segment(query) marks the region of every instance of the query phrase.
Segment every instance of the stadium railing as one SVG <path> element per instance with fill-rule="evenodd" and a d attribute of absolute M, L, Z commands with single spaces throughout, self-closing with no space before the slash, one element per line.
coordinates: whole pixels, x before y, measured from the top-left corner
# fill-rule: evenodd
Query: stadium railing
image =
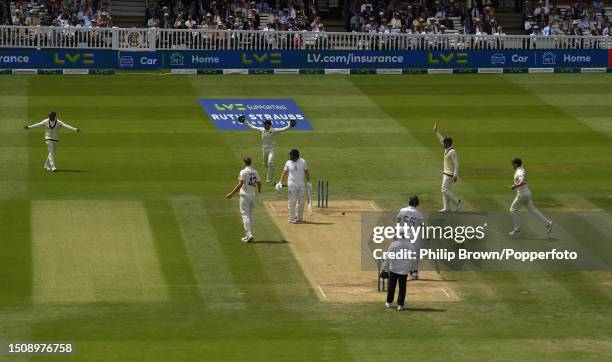
<path fill-rule="evenodd" d="M 163 29 L 112 28 L 42 27 L 0 26 L 0 48 L 71 48 L 133 50 L 171 50 L 176 49 L 199 50 L 298 50 L 302 49 L 317 50 L 493 50 L 568 49 L 612 49 L 612 37 L 579 36 L 477 35 L 451 34 L 386 34 L 331 32 L 288 32 L 217 30 L 185 30 Z"/>

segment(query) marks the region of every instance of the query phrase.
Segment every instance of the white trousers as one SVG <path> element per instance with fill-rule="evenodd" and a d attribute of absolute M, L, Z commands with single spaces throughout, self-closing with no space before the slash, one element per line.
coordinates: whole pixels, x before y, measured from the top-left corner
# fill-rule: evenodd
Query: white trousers
<path fill-rule="evenodd" d="M 452 190 L 453 182 L 452 177 L 445 175 L 443 175 L 441 190 L 443 198 L 443 210 L 450 210 L 450 201 L 456 206 L 459 200 Z"/>
<path fill-rule="evenodd" d="M 549 220 L 534 206 L 531 195 L 517 195 L 513 201 L 511 205 L 510 210 L 511 215 L 514 222 L 514 226 L 515 230 L 520 230 L 521 225 L 519 216 L 518 211 L 522 206 L 526 206 L 527 210 L 536 218 L 546 225 Z"/>
<path fill-rule="evenodd" d="M 275 148 L 271 147 L 264 147 L 266 148 L 262 148 L 263 158 L 263 163 L 264 165 L 267 169 L 267 175 L 266 179 L 269 183 L 274 175 L 274 171 L 275 167 L 274 166 Z"/>
<path fill-rule="evenodd" d="M 304 220 L 303 215 L 305 204 L 305 187 L 301 186 L 288 186 L 288 201 L 289 221 L 296 220 Z"/>
<path fill-rule="evenodd" d="M 57 146 L 57 142 L 49 140 L 45 140 L 48 148 L 48 156 L 45 163 L 45 167 L 51 168 L 55 167 L 55 151 Z"/>
<path fill-rule="evenodd" d="M 252 227 L 253 219 L 253 212 L 255 208 L 256 195 L 240 195 L 240 201 L 239 205 L 243 223 L 245 234 L 251 236 L 253 235 Z"/>

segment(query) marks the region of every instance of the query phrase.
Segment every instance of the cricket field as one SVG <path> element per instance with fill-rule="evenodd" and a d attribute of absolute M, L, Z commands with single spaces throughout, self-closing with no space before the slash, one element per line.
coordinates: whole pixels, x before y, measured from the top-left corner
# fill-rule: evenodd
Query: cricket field
<path fill-rule="evenodd" d="M 237 200 L 224 198 L 235 184 L 244 154 L 252 156 L 260 173 L 265 175 L 257 132 L 218 131 L 197 102 L 202 98 L 293 98 L 307 116 L 315 131 L 289 131 L 278 136 L 276 170 L 280 170 L 289 148 L 297 147 L 308 162 L 314 179 L 330 180 L 330 205 L 357 200 L 390 211 L 405 206 L 407 194 L 420 194 L 422 210 L 439 210 L 442 149 L 432 130 L 433 121 L 454 140 L 460 157 L 461 177 L 454 190 L 465 200 L 465 210 L 507 211 L 513 198 L 511 158 L 523 158 L 536 204 L 544 213 L 589 211 L 608 215 L 612 208 L 612 76 L 603 74 L 402 76 L 310 76 L 184 76 L 121 74 L 110 76 L 0 76 L 0 341 L 54 341 L 74 343 L 74 355 L 0 356 L 0 360 L 99 361 L 334 360 L 612 360 L 612 271 L 477 271 L 445 272 L 441 276 L 452 291 L 448 298 L 423 299 L 409 290 L 406 312 L 385 309 L 383 292 L 370 301 L 328 302 L 311 279 L 318 272 L 305 270 L 311 263 L 295 246 L 308 244 L 307 236 L 317 237 L 317 225 L 279 226 L 270 210 L 287 196 L 265 183 L 255 213 L 255 244 L 245 244 Z M 588 239 L 587 250 L 612 260 L 612 219 L 604 217 L 568 224 L 558 219 L 555 234 Z M 41 121 L 52 110 L 60 119 L 83 130 L 79 135 L 63 129 L 57 152 L 58 173 L 43 171 L 46 152 L 42 129 L 24 130 L 23 125 Z M 555 242 L 534 237 L 523 240 L 523 245 Z M 334 237 L 317 246 L 334 248 Z"/>

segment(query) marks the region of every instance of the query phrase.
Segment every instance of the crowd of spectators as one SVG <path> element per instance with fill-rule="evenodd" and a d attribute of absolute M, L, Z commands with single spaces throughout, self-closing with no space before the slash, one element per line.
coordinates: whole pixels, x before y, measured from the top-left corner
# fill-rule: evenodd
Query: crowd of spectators
<path fill-rule="evenodd" d="M 161 0 L 151 2 L 146 11 L 146 23 L 149 28 L 198 29 L 218 29 L 251 30 L 262 29 L 266 31 L 276 30 L 281 31 L 324 31 L 325 27 L 315 11 L 308 12 L 304 0 L 290 0 L 279 3 L 270 4 L 267 0 L 252 1 L 236 0 L 225 1 L 221 0 L 204 1 L 188 0 Z M 269 14 L 268 21 L 262 24 L 261 14 Z"/>
<path fill-rule="evenodd" d="M 71 26 L 80 27 L 112 27 L 111 7 L 110 0 L 40 0 L 38 1 L 15 1 L 13 11 L 11 11 L 10 1 L 2 1 L 0 8 L 0 24 L 5 25 L 38 26 L 52 26 L 67 27 Z"/>
<path fill-rule="evenodd" d="M 151 28 L 184 29 L 225 29 L 277 31 L 307 31 L 324 32 L 326 28 L 317 13 L 315 0 L 201 0 L 149 0 L 145 13 L 146 25 Z M 504 30 L 495 15 L 499 0 L 473 0 L 468 8 L 465 1 L 447 0 L 427 0 L 417 3 L 394 0 L 356 0 L 346 15 L 346 30 L 351 32 L 372 33 L 399 33 L 432 34 L 454 33 L 484 35 L 504 35 Z M 550 0 L 548 7 L 540 0 L 525 1 L 522 6 L 522 28 L 526 34 L 541 36 L 556 35 L 577 35 L 612 36 L 612 27 L 606 14 L 604 0 L 593 0 L 588 3 L 582 0 L 576 0 L 569 6 L 557 6 L 555 0 Z M 9 1 L 0 1 L 0 24 L 5 25 L 45 26 L 112 27 L 111 0 L 40 0 L 36 1 L 16 1 L 12 8 Z"/>
<path fill-rule="evenodd" d="M 346 20 L 346 29 L 353 32 L 388 33 L 444 34 L 450 31 L 465 34 L 503 34 L 503 30 L 495 16 L 495 10 L 497 6 L 497 1 L 484 1 L 474 0 L 468 9 L 464 1 L 446 0 L 425 1 L 420 4 L 412 4 L 395 0 L 383 0 L 373 3 L 368 0 L 363 0 L 360 4 L 353 4 Z"/>
<path fill-rule="evenodd" d="M 590 6 L 582 0 L 574 1 L 569 7 L 562 7 L 554 5 L 549 7 L 542 1 L 537 1 L 533 3 L 525 2 L 522 14 L 522 28 L 527 34 L 547 36 L 552 35 L 569 35 L 578 36 L 583 35 L 602 36 L 612 36 L 612 29 L 609 18 L 606 16 L 605 7 L 603 0 L 593 0 Z"/>

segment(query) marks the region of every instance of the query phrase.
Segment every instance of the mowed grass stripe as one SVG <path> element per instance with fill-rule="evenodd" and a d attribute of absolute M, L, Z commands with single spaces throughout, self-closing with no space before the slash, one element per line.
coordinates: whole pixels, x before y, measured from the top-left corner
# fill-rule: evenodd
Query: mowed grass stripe
<path fill-rule="evenodd" d="M 142 203 L 132 201 L 64 200 L 33 201 L 31 210 L 33 246 L 34 278 L 34 301 L 38 303 L 53 302 L 131 302 L 164 301 L 168 299 L 168 291 L 160 269 L 147 216 Z"/>
<path fill-rule="evenodd" d="M 516 239 L 515 249 L 529 251 L 539 251 L 551 249 L 576 251 L 583 265 L 590 265 L 597 270 L 609 268 L 610 257 L 607 252 L 600 254 L 600 248 L 608 244 L 610 238 L 582 220 L 577 213 L 566 213 L 541 210 L 545 216 L 553 220 L 555 224 L 552 241 L 545 236 L 543 225 L 529 214 L 526 210 L 522 209 L 520 215 L 522 224 L 523 236 Z M 543 298 L 556 300 L 565 299 L 565 303 L 569 303 L 567 298 L 577 299 L 575 303 L 582 303 L 582 299 L 589 296 L 599 301 L 609 300 L 609 296 L 601 290 L 599 282 L 586 277 L 579 271 L 571 271 L 572 263 L 568 261 L 568 270 L 560 270 L 562 263 L 557 263 L 558 267 L 553 270 L 542 261 L 528 266 L 539 268 L 542 272 L 521 273 L 531 287 L 530 292 Z M 602 246 L 597 245 L 602 242 Z"/>
<path fill-rule="evenodd" d="M 198 303 L 202 302 L 199 296 L 198 284 L 192 268 L 190 260 L 177 219 L 173 211 L 172 206 L 167 200 L 146 200 L 145 205 L 148 217 L 154 237 L 155 247 L 163 274 L 168 286 L 169 295 L 172 300 L 185 302 L 194 301 Z"/>
<path fill-rule="evenodd" d="M 0 169 L 5 171 L 0 181 L 0 199 L 14 198 L 26 196 L 28 185 L 28 162 L 27 133 L 22 127 L 30 122 L 28 118 L 28 101 L 29 77 L 15 77 L 3 81 L 0 87 Z M 40 163 L 41 170 L 44 164 Z"/>
<path fill-rule="evenodd" d="M 0 307 L 11 306 L 16 307 L 31 304 L 32 286 L 32 266 L 30 220 L 30 202 L 26 200 L 0 200 L 0 248 L 1 252 L 0 267 Z"/>
<path fill-rule="evenodd" d="M 181 232 L 201 297 L 208 305 L 219 308 L 243 309 L 245 305 L 241 294 L 238 289 L 227 265 L 227 261 L 211 224 L 205 207 L 201 198 L 193 196 L 171 198 L 170 202 Z"/>

